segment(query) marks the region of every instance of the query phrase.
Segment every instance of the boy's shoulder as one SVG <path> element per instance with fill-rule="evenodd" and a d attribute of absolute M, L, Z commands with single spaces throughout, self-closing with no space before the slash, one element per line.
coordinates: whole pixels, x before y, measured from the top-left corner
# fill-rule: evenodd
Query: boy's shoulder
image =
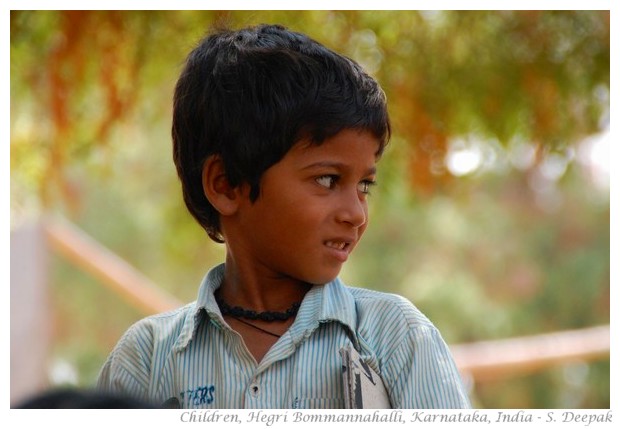
<path fill-rule="evenodd" d="M 356 321 L 356 331 L 359 338 L 378 354 L 390 354 L 390 350 L 395 350 L 405 339 L 419 338 L 423 336 L 433 336 L 436 332 L 436 327 L 413 303 L 406 298 L 397 294 L 383 292 L 355 287 L 347 286 L 347 289 L 355 301 Z"/>
<path fill-rule="evenodd" d="M 413 325 L 432 325 L 429 319 L 408 299 L 398 294 L 384 292 L 352 286 L 345 286 L 354 299 L 359 321 L 363 321 L 367 318 L 381 320 L 385 320 L 390 322 L 397 321 Z"/>
<path fill-rule="evenodd" d="M 188 327 L 188 321 L 191 325 L 192 320 L 195 316 L 196 308 L 196 302 L 192 302 L 176 309 L 161 313 L 150 315 L 143 318 L 134 323 L 125 333 L 119 342 L 119 346 L 124 343 L 128 342 L 133 343 L 140 343 L 143 348 L 153 349 L 163 341 L 166 342 L 171 338 L 181 339 L 187 335 Z M 176 344 L 168 344 L 173 347 Z"/>
<path fill-rule="evenodd" d="M 172 326 L 180 324 L 183 324 L 188 315 L 194 312 L 196 308 L 196 301 L 194 301 L 177 308 L 167 311 L 147 316 L 136 322 L 135 325 L 144 327 L 155 326 Z"/>

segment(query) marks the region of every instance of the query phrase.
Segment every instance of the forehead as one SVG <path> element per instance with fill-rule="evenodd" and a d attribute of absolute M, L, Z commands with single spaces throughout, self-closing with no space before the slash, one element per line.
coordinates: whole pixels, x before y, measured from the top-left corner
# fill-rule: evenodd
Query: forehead
<path fill-rule="evenodd" d="M 315 162 L 319 162 L 323 160 L 337 160 L 346 164 L 354 164 L 359 163 L 369 165 L 373 165 L 377 162 L 381 148 L 381 141 L 369 132 L 350 129 L 346 129 L 329 138 L 318 144 L 312 142 L 308 139 L 303 139 L 293 146 L 286 156 L 298 163 L 302 164 Z"/>

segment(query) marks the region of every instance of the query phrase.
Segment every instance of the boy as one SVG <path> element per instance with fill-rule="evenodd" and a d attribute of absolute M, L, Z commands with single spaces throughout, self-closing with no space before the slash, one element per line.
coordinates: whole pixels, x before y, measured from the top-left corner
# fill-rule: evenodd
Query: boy
<path fill-rule="evenodd" d="M 305 36 L 278 26 L 265 25 L 236 31 L 218 31 L 202 40 L 189 56 L 175 90 L 172 132 L 175 162 L 188 209 L 213 240 L 226 244 L 226 262 L 212 269 L 203 280 L 196 301 L 176 311 L 149 317 L 132 326 L 120 341 L 101 370 L 99 387 L 172 406 L 226 408 L 341 408 L 345 405 L 340 349 L 351 344 L 362 357 L 366 365 L 380 375 L 393 408 L 457 408 L 470 406 L 449 351 L 437 330 L 410 302 L 398 296 L 347 287 L 336 276 L 360 239 L 368 224 L 367 195 L 376 178 L 376 163 L 391 135 L 384 91 L 355 62 L 333 52 Z"/>

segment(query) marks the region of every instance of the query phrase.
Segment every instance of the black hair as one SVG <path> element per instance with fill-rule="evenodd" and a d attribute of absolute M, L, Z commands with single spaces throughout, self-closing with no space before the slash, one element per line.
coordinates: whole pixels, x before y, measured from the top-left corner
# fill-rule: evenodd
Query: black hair
<path fill-rule="evenodd" d="M 152 404 L 129 396 L 113 393 L 104 392 L 93 390 L 87 390 L 67 387 L 65 388 L 58 388 L 43 392 L 26 399 L 15 408 L 26 409 L 149 409 L 158 408 Z"/>
<path fill-rule="evenodd" d="M 294 144 L 305 138 L 318 145 L 345 129 L 360 129 L 371 133 L 379 140 L 379 156 L 390 138 L 390 126 L 385 95 L 376 81 L 363 71 L 356 62 L 329 49 L 303 34 L 291 31 L 280 25 L 261 25 L 236 31 L 221 29 L 207 35 L 189 55 L 175 88 L 172 130 L 174 160 L 182 186 L 184 200 L 190 212 L 214 241 L 223 242 L 218 213 L 205 197 L 202 184 L 202 171 L 205 160 L 213 154 L 221 157 L 228 181 L 234 187 L 247 183 L 250 187 L 250 200 L 255 201 L 260 195 L 259 183 L 263 172 L 282 159 Z"/>

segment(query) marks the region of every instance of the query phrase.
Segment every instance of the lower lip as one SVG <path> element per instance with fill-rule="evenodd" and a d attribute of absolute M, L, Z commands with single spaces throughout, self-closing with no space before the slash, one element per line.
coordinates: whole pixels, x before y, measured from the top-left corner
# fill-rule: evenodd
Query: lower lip
<path fill-rule="evenodd" d="M 332 247 L 326 246 L 326 247 L 330 254 L 332 256 L 341 262 L 345 262 L 348 258 L 349 252 L 346 248 L 341 250 L 342 249 L 337 249 Z"/>

